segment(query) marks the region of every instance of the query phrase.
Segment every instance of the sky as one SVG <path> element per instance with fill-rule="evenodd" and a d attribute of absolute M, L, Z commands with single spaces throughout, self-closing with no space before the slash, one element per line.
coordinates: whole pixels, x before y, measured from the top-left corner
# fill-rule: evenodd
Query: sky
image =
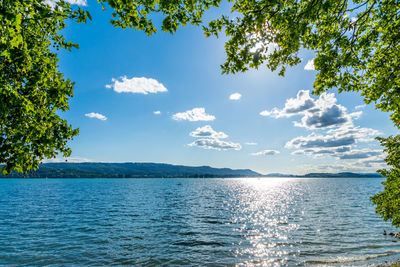
<path fill-rule="evenodd" d="M 333 89 L 317 97 L 311 94 L 316 73 L 313 69 L 313 52 L 301 51 L 302 63 L 287 70 L 284 78 L 264 67 L 237 74 L 222 74 L 220 66 L 225 61 L 224 38 L 205 38 L 200 27 L 187 26 L 178 30 L 174 35 L 160 32 L 148 37 L 145 33 L 129 29 L 114 28 L 110 23 L 110 9 L 103 11 L 97 1 L 81 0 L 77 2 L 90 12 L 93 19 L 86 24 L 69 23 L 63 34 L 69 41 L 78 42 L 81 47 L 70 52 L 64 51 L 59 52 L 59 69 L 70 79 L 75 82 L 74 96 L 70 101 L 70 111 L 60 114 L 75 128 L 79 128 L 80 134 L 69 142 L 72 152 L 69 162 L 91 161 L 96 162 L 152 162 L 194 166 L 227 167 L 237 169 L 250 169 L 263 173 L 281 173 L 302 174 L 312 172 L 372 172 L 384 166 L 382 149 L 374 137 L 393 135 L 396 131 L 389 119 L 390 114 L 375 110 L 374 104 L 365 105 L 359 93 L 339 93 Z M 206 20 L 228 9 L 223 7 L 207 14 Z"/>

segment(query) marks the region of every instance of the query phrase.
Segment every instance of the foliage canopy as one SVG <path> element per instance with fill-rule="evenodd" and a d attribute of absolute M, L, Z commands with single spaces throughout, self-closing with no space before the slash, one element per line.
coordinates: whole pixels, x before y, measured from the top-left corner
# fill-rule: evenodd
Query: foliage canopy
<path fill-rule="evenodd" d="M 73 83 L 57 70 L 58 64 L 57 54 L 53 51 L 62 48 L 69 49 L 79 46 L 68 41 L 58 32 L 66 26 L 65 20 L 70 19 L 80 22 L 86 21 L 88 14 L 81 9 L 73 11 L 68 3 L 59 2 L 58 8 L 54 9 L 38 0 L 2 0 L 0 4 L 0 129 L 0 163 L 6 163 L 2 170 L 4 174 L 13 171 L 26 172 L 32 169 L 36 169 L 41 159 L 54 157 L 59 150 L 66 156 L 70 155 L 70 150 L 66 145 L 67 141 L 78 134 L 78 130 L 72 128 L 55 112 L 68 110 L 68 101 L 73 93 Z"/>
<path fill-rule="evenodd" d="M 189 24 L 202 26 L 206 37 L 224 34 L 229 38 L 225 45 L 226 61 L 221 65 L 223 73 L 236 73 L 264 65 L 284 76 L 286 68 L 301 63 L 299 52 L 304 49 L 313 51 L 315 55 L 314 64 L 317 75 L 314 84 L 314 92 L 318 94 L 331 88 L 336 88 L 340 91 L 358 91 L 367 103 L 375 102 L 376 108 L 392 113 L 391 118 L 396 127 L 400 126 L 400 16 L 400 0 L 227 0 L 231 9 L 219 18 L 203 23 L 203 16 L 208 9 L 220 6 L 222 0 L 98 0 L 104 9 L 112 8 L 111 24 L 117 27 L 138 29 L 150 35 L 158 31 L 153 19 L 155 14 L 162 15 L 161 31 L 173 33 L 180 27 Z M 51 7 L 46 0 L 0 0 L 0 7 L 0 118 L 0 162 L 7 163 L 2 172 L 8 173 L 13 170 L 25 172 L 36 168 L 42 159 L 53 157 L 60 151 L 67 157 L 71 152 L 65 143 L 79 132 L 57 115 L 57 110 L 64 111 L 68 109 L 68 101 L 73 93 L 73 83 L 57 70 L 58 61 L 55 49 L 63 48 L 68 50 L 79 45 L 67 42 L 60 32 L 66 25 L 64 21 L 86 22 L 90 17 L 89 13 L 77 7 L 72 8 L 68 1 L 59 1 Z M 400 140 L 397 136 L 379 140 L 389 154 L 386 160 L 391 169 L 380 172 L 389 179 L 384 185 L 386 190 L 372 198 L 379 212 L 386 220 L 393 220 L 393 224 L 400 226 L 400 220 L 394 214 L 399 213 L 398 206 L 392 204 L 400 202 L 400 195 L 393 185 L 400 183 L 398 162 L 391 159 L 398 158 Z M 391 203 L 393 211 L 384 203 Z"/>
<path fill-rule="evenodd" d="M 394 137 L 382 138 L 378 138 L 383 146 L 385 146 L 385 151 L 387 154 L 386 161 L 389 166 L 392 166 L 392 168 L 388 170 L 379 170 L 382 176 L 386 177 L 386 181 L 382 182 L 384 187 L 384 191 L 377 194 L 371 197 L 372 202 L 376 205 L 376 212 L 386 221 L 391 221 L 393 225 L 399 227 L 400 225 L 400 165 L 400 135 Z"/>

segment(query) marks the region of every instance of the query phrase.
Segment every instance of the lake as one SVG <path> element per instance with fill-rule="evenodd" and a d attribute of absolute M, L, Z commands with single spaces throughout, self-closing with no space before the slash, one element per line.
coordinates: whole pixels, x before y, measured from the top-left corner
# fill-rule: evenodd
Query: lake
<path fill-rule="evenodd" d="M 369 197 L 382 189 L 381 178 L 356 179 L 306 178 L 241 178 L 219 179 L 159 179 L 0 179 L 0 264 L 29 265 L 78 265 L 195 266 L 305 266 L 359 266 L 393 261 L 400 258 L 400 242 L 388 236 L 382 236 L 383 230 L 395 232 L 389 223 L 383 222 L 375 213 Z"/>

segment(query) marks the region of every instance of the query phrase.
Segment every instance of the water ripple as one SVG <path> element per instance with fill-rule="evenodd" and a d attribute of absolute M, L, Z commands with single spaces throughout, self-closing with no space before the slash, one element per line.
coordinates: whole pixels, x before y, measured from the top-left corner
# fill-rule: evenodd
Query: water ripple
<path fill-rule="evenodd" d="M 394 260 L 400 256 L 400 243 L 393 239 L 382 235 L 383 229 L 394 232 L 390 226 L 377 217 L 369 200 L 370 196 L 381 189 L 380 179 L 261 179 L 76 179 L 0 180 L 0 265 L 81 265 L 192 266 L 348 266 L 359 266 Z"/>

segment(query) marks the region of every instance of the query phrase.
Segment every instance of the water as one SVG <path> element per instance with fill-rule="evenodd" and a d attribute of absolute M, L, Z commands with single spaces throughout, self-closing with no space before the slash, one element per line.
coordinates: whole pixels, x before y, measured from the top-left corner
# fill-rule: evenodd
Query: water
<path fill-rule="evenodd" d="M 375 213 L 368 197 L 381 190 L 380 179 L 345 179 L 245 178 L 239 179 L 27 179 L 0 180 L 0 264 L 31 265 L 124 265 L 147 266 L 173 265 L 178 266 L 254 266 L 323 266 L 328 265 L 349 266 L 374 264 L 400 259 L 400 242 L 382 235 L 382 230 L 395 231 L 388 223 L 384 223 Z"/>

